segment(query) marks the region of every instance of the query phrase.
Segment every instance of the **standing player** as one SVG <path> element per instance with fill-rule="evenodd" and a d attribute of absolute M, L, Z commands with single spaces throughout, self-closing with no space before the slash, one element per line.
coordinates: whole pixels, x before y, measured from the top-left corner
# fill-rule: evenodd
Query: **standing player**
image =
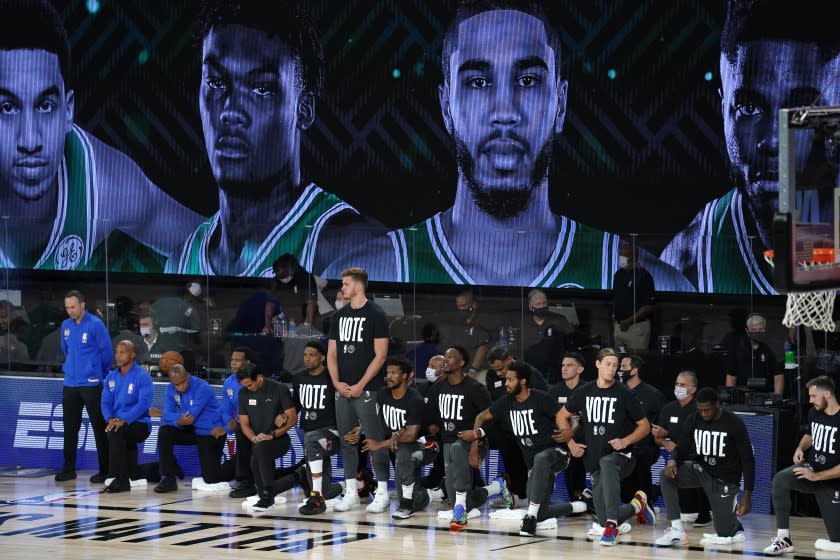
<path fill-rule="evenodd" d="M 386 360 L 386 387 L 380 389 L 378 396 L 381 418 L 389 437 L 381 441 L 367 439 L 364 448 L 371 451 L 384 449 L 395 453 L 395 477 L 400 486 L 399 491 L 400 499 L 398 508 L 391 516 L 396 519 L 406 519 L 412 517 L 415 512 L 423 510 L 431 500 L 442 499 L 443 493 L 440 489 L 429 490 L 415 483 L 421 479 L 420 468 L 434 462 L 438 454 L 438 446 L 432 441 L 427 442 L 422 432 L 425 402 L 421 394 L 413 387 L 409 386 L 412 369 L 411 363 L 403 357 L 391 357 Z"/>
<path fill-rule="evenodd" d="M 109 373 L 105 380 L 106 389 L 102 392 L 101 403 L 101 411 L 107 419 L 105 430 L 109 445 L 109 456 L 110 472 L 113 479 L 105 489 L 106 493 L 117 493 L 131 490 L 130 475 L 138 471 L 138 455 L 137 444 L 147 439 L 151 431 L 151 423 L 149 412 L 152 400 L 153 386 L 151 378 L 145 370 L 135 363 L 135 348 L 132 342 L 124 340 L 117 343 L 116 350 L 116 368 Z"/>
<path fill-rule="evenodd" d="M 459 437 L 469 443 L 483 435 L 483 425 L 493 419 L 514 435 L 528 469 L 527 484 L 527 494 L 530 500 L 529 508 L 522 521 L 520 534 L 524 536 L 535 536 L 537 529 L 556 527 L 556 517 L 586 512 L 586 504 L 581 501 L 551 505 L 550 497 L 554 487 L 556 475 L 567 467 L 570 455 L 567 448 L 557 443 L 570 439 L 571 434 L 558 432 L 557 423 L 562 406 L 548 394 L 540 390 L 532 390 L 529 385 L 535 370 L 526 362 L 514 361 L 507 365 L 505 376 L 506 396 L 496 400 L 491 406 L 476 417 L 472 432 L 462 432 Z"/>
<path fill-rule="evenodd" d="M 235 476 L 238 486 L 228 494 L 233 498 L 246 498 L 256 494 L 256 487 L 253 481 L 253 474 L 250 466 L 252 445 L 249 438 L 245 437 L 242 431 L 238 410 L 238 396 L 242 386 L 237 377 L 238 372 L 243 366 L 254 362 L 253 351 L 247 347 L 236 347 L 231 355 L 230 362 L 231 374 L 223 381 L 220 409 L 223 424 L 228 434 L 234 434 L 236 441 L 235 468 L 236 472 Z"/>
<path fill-rule="evenodd" d="M 301 137 L 312 125 L 316 117 L 315 100 L 322 90 L 324 59 L 317 33 L 302 0 L 256 0 L 245 2 L 230 0 L 207 1 L 198 26 L 202 47 L 202 72 L 199 93 L 199 106 L 207 154 L 218 189 L 219 211 L 189 236 L 179 257 L 167 263 L 167 270 L 184 274 L 214 274 L 271 277 L 273 261 L 286 252 L 296 257 L 305 270 L 316 272 L 324 269 L 315 252 L 335 257 L 335 251 L 360 243 L 364 228 L 354 228 L 351 236 L 343 226 L 359 212 L 314 184 L 301 184 Z"/>
<path fill-rule="evenodd" d="M 76 479 L 76 458 L 78 443 L 78 434 L 81 427 L 83 408 L 87 410 L 96 443 L 99 466 L 99 471 L 90 477 L 90 481 L 96 483 L 104 482 L 109 471 L 108 453 L 108 441 L 105 435 L 105 420 L 101 409 L 102 381 L 110 369 L 114 356 L 109 335 L 103 322 L 96 316 L 86 312 L 84 295 L 80 291 L 72 290 L 66 294 L 64 301 L 66 311 L 69 317 L 61 325 L 61 348 L 66 358 L 63 365 L 64 375 L 62 398 L 64 437 L 63 452 L 64 461 L 62 471 L 55 475 L 55 480 L 59 482 Z"/>
<path fill-rule="evenodd" d="M 330 375 L 325 366 L 326 349 L 320 341 L 310 341 L 305 346 L 303 356 L 304 370 L 296 374 L 293 379 L 293 390 L 295 403 L 301 419 L 300 426 L 304 434 L 303 440 L 305 455 L 311 478 L 311 491 L 305 504 L 298 509 L 302 515 L 312 515 L 326 512 L 326 499 L 334 498 L 341 493 L 340 485 L 332 482 L 330 457 L 336 454 L 341 447 L 335 412 L 336 403 L 335 392 Z M 327 493 L 323 489 L 325 481 L 327 485 Z"/>
<path fill-rule="evenodd" d="M 487 451 L 486 442 L 473 441 L 472 444 L 458 437 L 462 432 L 472 430 L 476 416 L 490 406 L 491 402 L 487 389 L 473 378 L 465 375 L 464 369 L 470 357 L 464 348 L 455 346 L 448 349 L 444 354 L 446 377 L 433 385 L 427 399 L 430 417 L 430 433 L 439 433 L 443 448 L 447 495 L 455 498 L 450 524 L 451 530 L 460 531 L 466 528 L 469 513 L 483 505 L 489 496 L 501 494 L 508 508 L 513 505 L 513 499 L 502 477 L 497 477 L 490 485 L 480 488 L 473 488 L 473 469 L 479 466 Z"/>
<path fill-rule="evenodd" d="M 350 268 L 342 272 L 342 297 L 349 303 L 338 310 L 332 318 L 330 325 L 327 361 L 329 374 L 336 392 L 336 422 L 340 434 L 346 434 L 359 425 L 366 436 L 377 441 L 384 440 L 384 434 L 377 410 L 377 390 L 383 385 L 381 370 L 387 355 L 388 341 L 388 325 L 385 314 L 379 306 L 367 299 L 365 294 L 368 278 L 366 270 L 358 268 Z M 349 443 L 344 437 L 340 440 L 346 485 L 343 500 L 334 506 L 336 511 L 346 511 L 360 508 L 360 503 L 357 491 L 358 445 Z M 390 474 L 388 451 L 384 449 L 373 452 L 374 469 L 377 479 L 377 492 L 366 510 L 371 513 L 382 513 L 389 507 L 389 501 L 387 484 Z"/>
<path fill-rule="evenodd" d="M 248 364 L 241 367 L 236 376 L 245 390 L 240 390 L 238 406 L 242 432 L 253 444 L 251 464 L 259 499 L 253 506 L 254 511 L 265 511 L 274 506 L 273 484 L 275 472 L 275 460 L 286 453 L 292 444 L 288 431 L 294 427 L 297 417 L 293 400 L 288 388 L 273 379 L 266 379 L 254 364 Z M 279 428 L 276 424 L 276 420 L 281 420 Z"/>
<path fill-rule="evenodd" d="M 747 430 L 743 422 L 734 414 L 721 408 L 717 393 L 714 388 L 706 387 L 697 392 L 695 399 L 697 411 L 688 418 L 674 453 L 663 470 L 660 482 L 670 525 L 655 543 L 660 546 L 671 546 L 675 544 L 687 544 L 688 538 L 682 526 L 678 488 L 703 488 L 711 505 L 715 534 L 704 534 L 702 542 L 713 544 L 731 544 L 745 539 L 739 518 L 747 514 L 751 508 L 751 498 L 755 477 L 755 465 L 752 447 Z M 738 498 L 742 476 L 744 481 L 744 492 L 739 503 Z"/>
<path fill-rule="evenodd" d="M 69 79 L 72 74 L 69 40 L 61 18 L 50 0 L 1 0 L 0 5 L 0 120 L 0 209 L 10 218 L 13 243 L 0 245 L 0 268 L 27 268 L 51 270 L 89 270 L 104 267 L 105 240 L 117 230 L 123 233 L 121 251 L 123 255 L 121 271 L 160 272 L 166 258 L 180 247 L 180 240 L 200 223 L 200 217 L 157 188 L 129 157 L 100 141 L 74 124 L 75 94 Z"/>
<path fill-rule="evenodd" d="M 609 546 L 616 545 L 620 524 L 634 515 L 642 514 L 647 523 L 653 524 L 656 518 L 644 492 L 638 490 L 630 504 L 620 505 L 620 482 L 632 472 L 636 461 L 633 446 L 649 434 L 650 425 L 638 400 L 624 384 L 616 383 L 616 373 L 619 362 L 618 356 L 612 348 L 603 348 L 596 355 L 597 380 L 585 385 L 569 397 L 558 419 L 560 431 L 571 430 L 570 420 L 573 415 L 580 415 L 580 430 L 585 443 L 581 444 L 573 439 L 569 439 L 568 446 L 573 456 L 582 457 L 587 471 L 591 473 L 593 499 L 598 522 L 591 533 L 601 532 L 600 544 Z"/>
<path fill-rule="evenodd" d="M 840 552 L 840 408 L 835 395 L 835 383 L 830 377 L 820 376 L 807 382 L 809 401 L 813 408 L 809 411 L 807 429 L 795 451 L 793 459 L 794 465 L 776 473 L 772 482 L 773 507 L 776 515 L 777 535 L 764 550 L 765 554 L 776 555 L 795 551 L 790 535 L 791 490 L 815 495 L 829 538 L 815 540 L 814 549 L 836 553 Z"/>

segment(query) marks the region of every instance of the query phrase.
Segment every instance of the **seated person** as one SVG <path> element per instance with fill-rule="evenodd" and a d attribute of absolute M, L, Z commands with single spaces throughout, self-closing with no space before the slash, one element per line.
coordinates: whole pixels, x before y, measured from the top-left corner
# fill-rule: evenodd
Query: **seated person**
<path fill-rule="evenodd" d="M 139 472 L 137 444 L 147 439 L 151 431 L 151 421 L 149 415 L 149 409 L 152 401 L 153 385 L 150 377 L 147 372 L 135 363 L 135 350 L 132 342 L 125 340 L 117 343 L 115 350 L 115 362 L 117 367 L 110 372 L 105 379 L 101 400 L 102 413 L 107 422 L 105 429 L 109 447 L 109 467 L 112 480 L 105 488 L 106 493 L 118 493 L 130 490 L 130 473 Z"/>
<path fill-rule="evenodd" d="M 317 318 L 318 312 L 318 286 L 315 276 L 305 270 L 293 255 L 286 253 L 277 258 L 272 265 L 275 282 L 274 294 L 279 302 L 272 300 L 266 302 L 264 317 L 265 322 L 263 332 L 267 333 L 271 332 L 271 318 L 281 310 L 285 311 L 287 321 L 294 320 L 297 325 L 312 325 Z"/>
<path fill-rule="evenodd" d="M 179 348 L 178 341 L 173 335 L 159 332 L 150 313 L 141 313 L 139 316 L 139 332 L 143 339 L 144 345 L 148 352 L 149 359 L 152 363 L 156 363 L 165 352 Z"/>
<path fill-rule="evenodd" d="M 158 494 L 177 490 L 176 476 L 178 471 L 174 445 L 197 445 L 202 477 L 193 479 L 193 490 L 231 490 L 228 481 L 234 477 L 233 461 L 220 463 L 226 440 L 226 432 L 223 427 L 218 403 L 213 390 L 207 382 L 189 374 L 183 365 L 177 364 L 170 369 L 169 376 L 170 383 L 166 390 L 161 427 L 158 434 L 159 451 L 162 480 L 154 489 Z"/>

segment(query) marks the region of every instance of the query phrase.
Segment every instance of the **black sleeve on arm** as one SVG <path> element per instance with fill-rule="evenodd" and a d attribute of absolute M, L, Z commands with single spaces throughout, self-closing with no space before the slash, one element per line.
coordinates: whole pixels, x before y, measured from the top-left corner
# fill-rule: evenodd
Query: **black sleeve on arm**
<path fill-rule="evenodd" d="M 539 389 L 545 391 L 548 389 L 547 384 L 544 377 L 540 371 L 532 367 L 531 376 L 532 383 L 529 387 L 533 389 Z"/>
<path fill-rule="evenodd" d="M 490 395 L 486 387 L 482 386 L 480 383 L 476 382 L 474 385 L 475 389 L 474 395 L 475 403 L 476 408 L 480 411 L 488 409 L 492 403 Z"/>
<path fill-rule="evenodd" d="M 675 460 L 679 466 L 683 461 L 694 459 L 696 454 L 693 442 L 694 432 L 697 416 L 695 412 L 688 416 L 688 417 L 680 435 L 676 448 L 671 452 L 671 458 Z"/>

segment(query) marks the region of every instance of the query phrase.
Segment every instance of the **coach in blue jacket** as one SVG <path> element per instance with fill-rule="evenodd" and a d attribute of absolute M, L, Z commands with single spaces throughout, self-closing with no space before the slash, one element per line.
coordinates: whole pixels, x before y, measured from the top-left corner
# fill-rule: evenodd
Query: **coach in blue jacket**
<path fill-rule="evenodd" d="M 220 461 L 226 440 L 226 431 L 222 425 L 222 419 L 218 402 L 214 391 L 206 381 L 189 374 L 182 365 L 176 364 L 170 369 L 169 378 L 171 383 L 167 386 L 162 417 L 162 425 L 158 433 L 159 452 L 162 480 L 154 489 L 158 494 L 177 490 L 176 474 L 178 466 L 174 451 L 174 445 L 197 445 L 203 482 L 207 484 L 218 484 L 226 482 L 233 478 L 234 472 L 233 462 L 227 461 L 223 466 Z M 193 480 L 193 489 L 199 489 L 198 480 Z"/>
<path fill-rule="evenodd" d="M 149 414 L 153 393 L 153 386 L 150 375 L 135 362 L 136 351 L 133 342 L 123 339 L 116 346 L 115 359 L 117 367 L 109 373 L 106 379 L 101 401 L 102 413 L 107 419 L 105 430 L 108 440 L 109 450 L 110 472 L 114 479 L 104 490 L 109 493 L 116 493 L 130 490 L 130 473 L 138 472 L 138 453 L 137 444 L 147 439 L 151 431 L 151 422 Z"/>
<path fill-rule="evenodd" d="M 100 406 L 102 394 L 102 381 L 110 368 L 114 358 L 110 337 L 104 324 L 99 318 L 85 310 L 85 298 L 81 292 L 73 290 L 66 294 L 64 304 L 69 317 L 61 324 L 61 348 L 66 358 L 63 366 L 64 378 L 62 400 L 64 436 L 63 455 L 64 459 L 62 471 L 56 474 L 55 480 L 59 482 L 76 479 L 76 455 L 83 408 L 87 409 L 97 448 L 99 471 L 90 478 L 90 482 L 103 483 L 109 470 L 108 455 L 108 441 L 105 435 L 105 421 Z"/>

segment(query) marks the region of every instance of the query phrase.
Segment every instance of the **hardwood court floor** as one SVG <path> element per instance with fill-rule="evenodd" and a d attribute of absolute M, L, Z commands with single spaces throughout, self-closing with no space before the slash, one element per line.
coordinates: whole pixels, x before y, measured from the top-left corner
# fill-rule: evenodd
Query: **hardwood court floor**
<path fill-rule="evenodd" d="M 486 508 L 481 518 L 470 520 L 466 531 L 456 534 L 450 533 L 447 520 L 438 518 L 434 506 L 406 521 L 395 522 L 388 514 L 368 515 L 363 510 L 340 514 L 329 511 L 321 516 L 303 518 L 296 513 L 302 497 L 298 490 L 288 496 L 287 502 L 258 517 L 245 513 L 239 501 L 225 495 L 194 492 L 183 480 L 177 493 L 155 495 L 151 486 L 116 495 L 104 494 L 101 486 L 87 483 L 88 473 L 80 472 L 77 481 L 57 484 L 51 478 L 0 478 L 0 560 L 126 558 L 149 559 L 288 558 L 391 560 L 407 558 L 444 558 L 451 560 L 511 558 L 524 559 L 594 556 L 627 560 L 659 558 L 685 560 L 715 559 L 731 560 L 748 556 L 762 556 L 761 551 L 775 532 L 771 516 L 754 514 L 744 519 L 748 540 L 730 547 L 703 547 L 699 541 L 705 529 L 689 529 L 690 546 L 676 549 L 655 548 L 651 544 L 667 524 L 663 517 L 655 527 L 634 525 L 631 533 L 621 537 L 618 547 L 604 547 L 585 539 L 588 522 L 585 517 L 559 520 L 558 529 L 538 533 L 536 538 L 518 536 L 519 522 L 490 519 Z M 813 540 L 826 537 L 821 519 L 792 518 L 793 536 L 797 559 L 840 559 L 840 554 L 815 553 Z"/>

